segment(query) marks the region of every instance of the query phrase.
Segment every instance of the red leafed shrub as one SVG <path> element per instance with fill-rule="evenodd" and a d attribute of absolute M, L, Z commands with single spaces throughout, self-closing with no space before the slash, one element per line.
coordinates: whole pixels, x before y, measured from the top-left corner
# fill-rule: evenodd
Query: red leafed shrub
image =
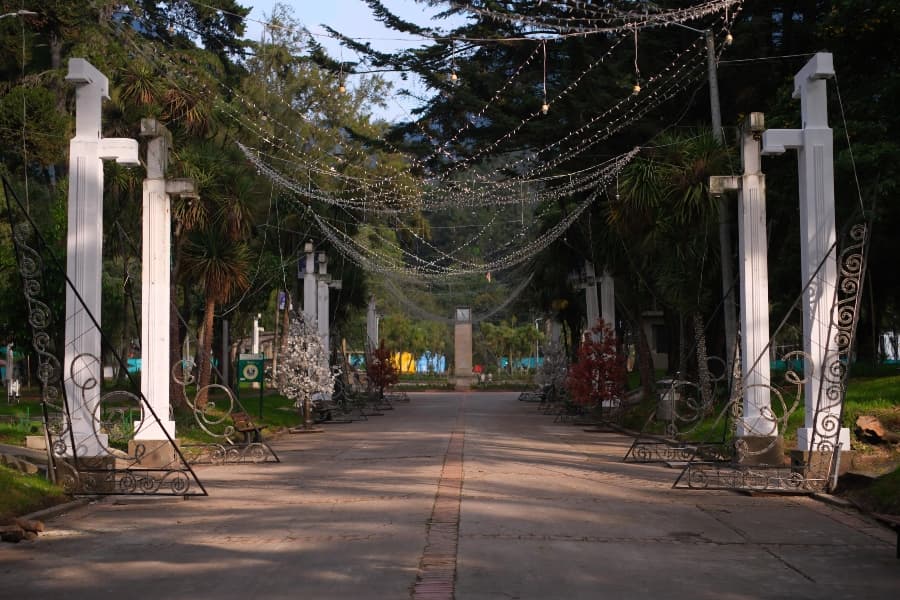
<path fill-rule="evenodd" d="M 385 348 L 384 341 L 382 340 L 379 347 L 372 352 L 370 364 L 367 364 L 367 376 L 371 386 L 376 389 L 383 395 L 385 389 L 397 383 L 399 376 L 399 370 L 392 360 L 390 349 Z"/>
<path fill-rule="evenodd" d="M 616 399 L 621 400 L 624 392 L 626 374 L 624 358 L 617 353 L 615 333 L 601 319 L 584 338 L 578 352 L 578 361 L 570 367 L 566 382 L 567 388 L 574 402 L 587 406 L 599 405 L 603 401 Z"/>

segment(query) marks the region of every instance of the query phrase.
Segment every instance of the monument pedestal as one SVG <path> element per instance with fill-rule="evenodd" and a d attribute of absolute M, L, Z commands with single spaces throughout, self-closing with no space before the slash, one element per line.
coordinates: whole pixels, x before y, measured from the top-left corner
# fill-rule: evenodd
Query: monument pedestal
<path fill-rule="evenodd" d="M 137 461 L 136 467 L 150 469 L 180 467 L 181 465 L 180 459 L 175 447 L 168 439 L 158 440 L 152 440 L 134 439 L 129 441 L 128 454 Z M 177 439 L 175 444 L 179 443 Z"/>
<path fill-rule="evenodd" d="M 743 436 L 738 439 L 743 442 L 746 453 L 740 459 L 740 465 L 757 466 L 761 465 L 778 466 L 785 466 L 784 442 L 782 436 Z"/>
<path fill-rule="evenodd" d="M 475 376 L 473 375 L 465 376 L 467 375 L 454 375 L 451 380 L 454 385 L 454 389 L 457 391 L 469 391 L 472 387 L 475 380 Z"/>

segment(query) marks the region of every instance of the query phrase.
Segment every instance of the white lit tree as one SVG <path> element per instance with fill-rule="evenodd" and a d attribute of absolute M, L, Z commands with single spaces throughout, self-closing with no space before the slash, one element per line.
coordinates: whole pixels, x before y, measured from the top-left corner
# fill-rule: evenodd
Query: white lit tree
<path fill-rule="evenodd" d="M 330 395 L 333 390 L 333 380 L 329 367 L 327 356 L 315 327 L 304 320 L 301 314 L 292 314 L 285 348 L 279 365 L 278 376 L 278 388 L 284 396 L 292 400 L 299 409 L 304 402 L 317 394 Z"/>

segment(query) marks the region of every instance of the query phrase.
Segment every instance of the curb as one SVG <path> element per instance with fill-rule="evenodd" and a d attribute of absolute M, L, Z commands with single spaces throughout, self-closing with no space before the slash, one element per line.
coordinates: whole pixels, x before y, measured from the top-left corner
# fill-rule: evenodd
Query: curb
<path fill-rule="evenodd" d="M 60 504 L 19 517 L 28 520 L 48 520 L 67 512 L 80 508 L 96 500 L 94 497 L 87 497 Z"/>
<path fill-rule="evenodd" d="M 817 492 L 810 495 L 812 498 L 827 504 L 841 508 L 853 509 L 865 515 L 865 511 L 861 510 L 859 506 L 852 502 L 834 495 L 822 492 Z"/>

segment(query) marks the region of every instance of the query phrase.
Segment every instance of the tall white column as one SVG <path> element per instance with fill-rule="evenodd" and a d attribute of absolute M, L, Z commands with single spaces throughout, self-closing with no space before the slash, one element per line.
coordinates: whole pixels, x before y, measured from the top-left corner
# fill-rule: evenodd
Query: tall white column
<path fill-rule="evenodd" d="M 601 316 L 605 324 L 608 325 L 615 333 L 616 325 L 615 302 L 614 279 L 607 269 L 604 269 L 603 275 L 601 279 L 600 301 L 601 311 Z"/>
<path fill-rule="evenodd" d="M 169 382 L 171 376 L 170 369 L 171 219 L 171 205 L 170 194 L 187 195 L 195 193 L 193 183 L 188 180 L 166 180 L 165 176 L 172 137 L 164 126 L 153 119 L 142 119 L 141 124 L 141 136 L 148 138 L 146 164 L 148 177 L 143 181 L 141 342 L 142 362 L 141 392 L 159 419 L 159 424 L 148 415 L 134 424 L 136 440 L 164 440 L 175 437 L 175 423 L 170 417 Z"/>
<path fill-rule="evenodd" d="M 600 311 L 596 281 L 596 275 L 593 263 L 587 262 L 585 265 L 585 284 L 587 329 L 589 330 L 595 326 L 600 316 Z"/>
<path fill-rule="evenodd" d="M 317 290 L 315 270 L 315 260 L 314 247 L 311 240 L 304 245 L 305 257 L 303 283 L 303 313 L 305 321 L 310 325 L 316 322 L 317 316 Z"/>
<path fill-rule="evenodd" d="M 256 354 L 260 353 L 260 333 L 261 329 L 259 326 L 259 322 L 260 316 L 258 313 L 253 319 L 252 325 L 251 342 L 251 353 Z"/>
<path fill-rule="evenodd" d="M 764 114 L 751 112 L 742 130 L 742 153 L 743 177 L 710 177 L 710 187 L 715 196 L 726 190 L 738 190 L 739 261 L 740 291 L 741 355 L 745 358 L 741 363 L 743 386 L 743 415 L 737 424 L 739 437 L 770 437 L 778 434 L 776 419 L 772 416 L 770 394 L 770 364 L 767 349 L 769 337 L 769 321 L 765 178 L 761 170 L 759 134 L 764 130 Z"/>
<path fill-rule="evenodd" d="M 763 133 L 763 154 L 782 154 L 788 149 L 798 150 L 801 238 L 802 282 L 811 282 L 805 291 L 806 297 L 802 304 L 803 314 L 805 365 L 805 426 L 798 431 L 798 450 L 816 450 L 813 446 L 826 440 L 821 437 L 825 431 L 838 431 L 832 425 L 840 416 L 841 407 L 828 400 L 821 391 L 823 368 L 827 356 L 836 352 L 836 345 L 829 335 L 837 276 L 836 270 L 833 153 L 833 134 L 827 123 L 827 79 L 835 76 L 831 53 L 818 53 L 795 75 L 793 97 L 801 100 L 802 129 L 770 130 Z M 840 443 L 843 449 L 849 450 L 849 429 L 841 428 L 833 441 Z"/>
<path fill-rule="evenodd" d="M 330 298 L 329 287 L 330 279 L 327 273 L 327 256 L 324 252 L 319 254 L 317 285 L 317 296 L 316 300 L 317 312 L 317 330 L 324 350 L 330 357 L 329 302 Z"/>
<path fill-rule="evenodd" d="M 66 288 L 65 348 L 63 368 L 64 383 L 71 416 L 76 455 L 82 457 L 106 455 L 108 437 L 97 430 L 94 419 L 100 398 L 101 369 L 101 337 L 98 327 L 101 317 L 102 242 L 103 236 L 103 160 L 115 160 L 121 164 L 139 165 L 137 140 L 121 138 L 102 138 L 101 123 L 102 100 L 108 97 L 108 79 L 84 59 L 72 58 L 66 80 L 76 85 L 76 133 L 70 142 L 67 247 L 67 275 L 72 284 Z"/>
<path fill-rule="evenodd" d="M 367 347 L 377 348 L 379 343 L 378 320 L 376 303 L 374 295 L 370 297 L 367 312 L 366 323 Z"/>

